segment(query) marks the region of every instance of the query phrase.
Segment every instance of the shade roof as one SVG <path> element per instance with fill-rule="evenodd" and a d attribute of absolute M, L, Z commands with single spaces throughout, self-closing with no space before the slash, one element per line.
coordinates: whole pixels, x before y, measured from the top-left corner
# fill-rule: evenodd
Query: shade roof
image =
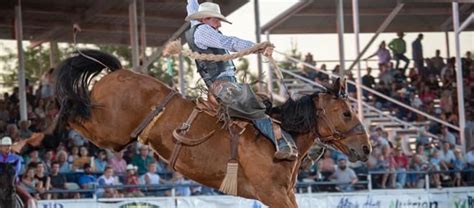
<path fill-rule="evenodd" d="M 359 0 L 360 32 L 365 33 L 373 33 L 396 6 L 398 1 L 404 4 L 402 9 L 385 31 L 386 32 L 432 32 L 441 31 L 452 30 L 452 0 Z M 272 34 L 293 34 L 316 33 L 337 33 L 336 19 L 336 0 L 301 0 L 292 7 L 282 13 L 263 26 L 261 29 L 262 33 L 268 31 Z M 344 32 L 353 32 L 352 7 L 352 1 L 344 0 Z M 457 0 L 460 4 L 460 19 L 461 21 L 474 12 L 474 0 Z M 472 24 L 465 30 L 474 30 L 474 25 Z"/>
<path fill-rule="evenodd" d="M 21 0 L 22 4 L 23 36 L 25 40 L 31 40 L 32 42 L 45 41 L 72 42 L 73 38 L 72 31 L 72 25 L 78 22 L 82 30 L 77 41 L 83 43 L 106 44 L 130 44 L 129 27 L 129 0 Z M 184 19 L 186 15 L 186 1 L 182 0 L 145 0 L 146 27 L 146 37 L 148 46 L 158 46 L 163 44 L 175 32 L 185 23 Z M 14 26 L 15 14 L 15 6 L 19 0 L 0 0 L 0 39 L 15 39 L 15 30 Z M 229 14 L 248 2 L 248 0 L 215 0 L 214 2 L 219 4 L 224 15 Z M 140 22 L 140 13 L 137 13 L 138 17 L 138 22 Z M 139 8 L 139 1 L 137 1 L 137 8 Z"/>

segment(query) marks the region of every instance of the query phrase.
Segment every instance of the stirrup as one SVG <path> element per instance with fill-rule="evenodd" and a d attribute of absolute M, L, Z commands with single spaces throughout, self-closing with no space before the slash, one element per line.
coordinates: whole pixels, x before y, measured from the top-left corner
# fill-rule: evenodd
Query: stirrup
<path fill-rule="evenodd" d="M 277 140 L 276 151 L 274 155 L 275 158 L 281 160 L 288 160 L 292 161 L 297 159 L 298 157 L 298 151 L 296 145 L 292 139 L 285 136 L 284 137 L 285 133 L 282 133 L 282 138 L 281 138 Z"/>

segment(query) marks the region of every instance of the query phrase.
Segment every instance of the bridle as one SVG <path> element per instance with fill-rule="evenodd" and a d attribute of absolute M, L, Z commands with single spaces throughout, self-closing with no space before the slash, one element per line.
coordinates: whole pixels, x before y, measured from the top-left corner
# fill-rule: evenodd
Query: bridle
<path fill-rule="evenodd" d="M 332 121 L 327 117 L 325 109 L 320 106 L 316 106 L 317 113 L 317 117 L 321 119 L 326 125 L 330 131 L 329 135 L 324 135 L 326 136 L 321 135 L 318 131 L 316 131 L 317 137 L 315 141 L 324 147 L 334 149 L 334 148 L 329 144 L 333 142 L 338 142 L 348 136 L 361 135 L 365 135 L 366 133 L 365 129 L 361 122 L 359 122 L 355 125 L 347 130 L 342 132 L 336 129 Z M 346 100 L 348 96 L 344 93 L 340 93 L 342 94 L 335 96 L 339 99 L 343 99 Z M 319 100 L 317 105 L 321 103 L 322 96 L 317 95 Z M 319 121 L 318 124 L 319 126 Z"/>

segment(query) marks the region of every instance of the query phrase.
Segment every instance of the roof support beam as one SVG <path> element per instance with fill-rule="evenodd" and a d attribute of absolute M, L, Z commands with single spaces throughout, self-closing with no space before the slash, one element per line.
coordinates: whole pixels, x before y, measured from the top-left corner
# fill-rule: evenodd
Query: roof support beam
<path fill-rule="evenodd" d="M 445 20 L 441 26 L 440 25 L 441 30 L 447 31 L 451 31 L 453 28 L 453 24 L 452 26 L 453 20 L 453 16 L 451 15 L 450 17 Z M 472 5 L 467 4 L 463 4 L 459 9 L 459 13 L 464 13 L 468 10 L 469 10 Z"/>
<path fill-rule="evenodd" d="M 83 13 L 78 15 L 73 16 L 73 20 L 77 20 L 78 21 L 74 23 L 78 23 L 90 21 L 93 18 L 99 13 L 103 11 L 107 10 L 113 6 L 115 4 L 111 4 L 111 3 L 104 0 L 100 0 L 102 1 L 96 1 L 96 3 Z M 42 44 L 43 43 L 62 35 L 66 33 L 72 29 L 67 27 L 61 26 L 55 26 L 52 30 L 45 33 L 39 35 L 33 39 L 31 41 L 30 47 L 33 48 Z"/>
<path fill-rule="evenodd" d="M 462 31 L 460 27 L 459 14 L 459 5 L 457 2 L 453 2 L 452 5 L 453 15 L 452 13 L 453 18 L 453 22 L 455 42 L 456 64 L 455 63 L 456 73 L 456 84 L 458 104 L 458 110 L 460 134 L 460 139 L 462 152 L 465 153 L 466 149 L 466 139 L 465 135 L 466 121 L 465 115 L 464 96 L 463 84 L 462 69 L 461 57 L 460 38 L 460 32 Z M 472 13 L 471 16 L 472 18 Z"/>
<path fill-rule="evenodd" d="M 300 1 L 279 15 L 263 26 L 261 31 L 264 32 L 268 31 L 269 33 L 275 27 L 276 27 L 290 17 L 303 9 L 312 3 L 313 3 L 314 0 L 300 0 Z"/>
<path fill-rule="evenodd" d="M 141 65 L 142 70 L 146 70 L 149 66 L 151 64 L 162 55 L 162 52 L 164 48 L 164 45 L 159 47 L 148 57 L 147 56 L 146 62 L 145 60 L 142 66 Z M 179 37 L 189 26 L 189 22 L 187 22 L 183 24 L 165 43 L 165 44 Z"/>
<path fill-rule="evenodd" d="M 18 58 L 19 65 L 18 70 L 19 100 L 20 120 L 27 121 L 28 119 L 27 110 L 26 89 L 25 70 L 25 66 L 23 46 L 22 41 L 23 43 L 23 32 L 22 17 L 21 0 L 18 0 L 18 4 L 15 8 L 15 34 L 17 42 Z"/>
<path fill-rule="evenodd" d="M 405 8 L 400 11 L 398 15 L 451 15 L 451 12 L 449 8 Z M 293 15 L 294 16 L 335 16 L 335 13 L 327 9 L 311 8 L 312 9 L 307 9 L 303 11 Z M 373 16 L 388 15 L 394 9 L 390 8 L 361 8 L 359 12 L 360 16 Z M 345 11 L 344 14 L 346 16 L 352 16 L 353 14 L 349 11 Z"/>
<path fill-rule="evenodd" d="M 399 3 L 392 11 L 390 14 L 379 27 L 376 32 L 372 37 L 369 42 L 364 48 L 361 53 L 360 52 L 356 59 L 351 65 L 348 70 L 351 70 L 355 65 L 361 58 L 372 44 L 378 36 L 381 33 L 386 29 L 400 11 L 403 7 L 404 5 L 403 3 Z"/>
<path fill-rule="evenodd" d="M 344 45 L 344 18 L 343 11 L 344 13 L 343 6 L 343 0 L 337 0 L 336 6 L 337 8 L 337 26 L 338 36 L 339 56 L 339 67 L 340 65 L 339 72 L 339 76 L 344 79 L 346 70 L 345 65 L 345 58 L 344 54 L 345 50 Z"/>
<path fill-rule="evenodd" d="M 138 32 L 137 11 L 137 0 L 131 0 L 129 4 L 129 17 L 130 37 L 130 41 L 132 57 L 132 69 L 137 72 L 141 72 L 140 68 L 139 67 L 139 57 Z"/>
<path fill-rule="evenodd" d="M 458 33 L 462 32 L 465 28 L 469 26 L 469 24 L 473 23 L 474 21 L 474 11 L 460 26 L 458 32 Z"/>

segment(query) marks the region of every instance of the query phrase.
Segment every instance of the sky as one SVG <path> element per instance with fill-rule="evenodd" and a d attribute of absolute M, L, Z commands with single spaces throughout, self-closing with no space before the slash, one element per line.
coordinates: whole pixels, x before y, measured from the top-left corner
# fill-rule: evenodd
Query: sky
<path fill-rule="evenodd" d="M 289 52 L 291 48 L 292 43 L 296 44 L 299 51 L 303 53 L 311 52 L 316 60 L 338 60 L 339 55 L 337 34 L 320 34 L 318 35 L 270 35 L 270 41 L 276 46 L 275 50 L 283 52 Z M 227 35 L 234 36 L 252 41 L 256 41 L 255 27 L 254 4 L 254 0 L 250 0 L 249 2 L 228 16 L 228 18 L 233 24 L 222 23 L 221 31 Z M 263 25 L 298 1 L 299 0 L 260 0 L 260 13 L 261 25 Z M 440 49 L 444 57 L 446 54 L 445 33 L 424 33 L 423 47 L 425 56 L 428 57 L 434 56 L 435 50 Z M 345 56 L 346 60 L 350 60 L 356 58 L 355 43 L 355 38 L 353 34 L 344 34 Z M 474 51 L 474 32 L 463 32 L 461 35 L 461 54 L 464 55 L 467 50 Z M 381 34 L 369 49 L 366 56 L 375 52 L 379 44 L 382 40 L 389 41 L 396 36 L 392 32 L 385 34 Z M 369 40 L 373 34 L 360 34 L 360 41 L 361 49 Z M 416 38 L 417 33 L 408 33 L 405 37 L 408 46 Z M 4 41 L 0 40 L 0 44 L 4 44 L 10 47 L 16 48 L 16 41 Z M 451 56 L 454 56 L 454 37 L 452 32 L 450 35 Z M 256 59 L 254 54 L 249 57 L 251 65 L 251 69 L 256 69 Z M 326 62 L 330 70 L 338 62 Z M 407 47 L 407 52 L 408 58 L 411 53 L 411 48 Z M 261 35 L 262 41 L 266 40 L 266 36 Z M 282 57 L 275 54 L 275 58 L 281 59 Z"/>

